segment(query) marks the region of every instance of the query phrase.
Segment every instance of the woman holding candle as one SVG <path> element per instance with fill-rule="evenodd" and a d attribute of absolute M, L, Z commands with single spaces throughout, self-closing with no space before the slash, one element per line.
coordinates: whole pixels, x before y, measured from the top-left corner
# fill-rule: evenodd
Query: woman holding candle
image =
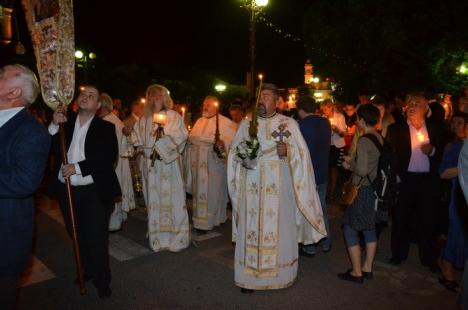
<path fill-rule="evenodd" d="M 329 162 L 329 181 L 327 189 L 327 196 L 330 201 L 335 199 L 336 186 L 338 175 L 338 168 L 341 167 L 345 146 L 346 145 L 344 137 L 346 133 L 346 123 L 344 115 L 336 111 L 332 100 L 327 99 L 322 102 L 320 107 L 324 116 L 329 120 L 332 129 Z"/>
<path fill-rule="evenodd" d="M 137 145 L 143 153 L 142 168 L 144 198 L 148 211 L 148 232 L 150 247 L 156 252 L 161 250 L 178 251 L 189 246 L 189 229 L 188 214 L 186 209 L 184 184 L 182 174 L 181 154 L 185 146 L 188 134 L 181 116 L 176 112 L 171 110 L 173 103 L 168 90 L 160 85 L 150 85 L 146 92 L 147 103 L 145 109 L 145 115 L 135 124 L 134 129 L 136 136 Z"/>

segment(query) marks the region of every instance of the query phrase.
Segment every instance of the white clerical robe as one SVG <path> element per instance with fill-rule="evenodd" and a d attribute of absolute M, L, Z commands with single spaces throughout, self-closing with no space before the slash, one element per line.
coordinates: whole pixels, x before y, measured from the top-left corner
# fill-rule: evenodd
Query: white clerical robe
<path fill-rule="evenodd" d="M 193 224 L 195 228 L 203 230 L 210 230 L 223 223 L 227 220 L 226 209 L 228 200 L 226 170 L 226 159 L 219 159 L 213 150 L 216 126 L 216 117 L 214 116 L 209 118 L 203 117 L 197 120 L 190 133 L 189 137 L 188 154 L 186 158 L 186 170 L 188 170 L 186 174 L 186 191 L 192 194 Z M 219 124 L 220 140 L 224 141 L 226 152 L 227 152 L 236 132 L 236 124 L 223 115 L 219 115 Z"/>
<path fill-rule="evenodd" d="M 113 113 L 108 113 L 103 119 L 114 124 L 119 147 L 119 156 L 115 170 L 118 179 L 120 184 L 122 195 L 121 201 L 115 203 L 115 207 L 113 212 L 111 215 L 109 223 L 109 231 L 115 231 L 121 229 L 122 224 L 127 218 L 127 212 L 135 208 L 135 200 L 128 157 L 121 157 L 128 153 L 129 146 L 127 142 L 127 138 L 122 134 L 122 129 L 124 126 L 123 122 Z"/>
<path fill-rule="evenodd" d="M 296 277 L 298 264 L 298 230 L 303 215 L 310 224 L 310 241 L 314 243 L 326 236 L 326 232 L 319 198 L 316 189 L 313 170 L 308 149 L 296 122 L 291 118 L 278 114 L 268 118 L 258 118 L 258 139 L 260 143 L 261 153 L 257 160 L 257 168 L 247 170 L 236 158 L 236 148 L 242 140 L 248 137 L 249 121 L 242 121 L 231 146 L 228 158 L 228 186 L 233 208 L 233 239 L 236 243 L 235 254 L 235 284 L 240 287 L 249 289 L 260 290 L 285 288 L 291 285 Z M 288 158 L 280 159 L 277 154 L 276 144 L 279 140 L 280 124 L 289 135 L 282 138 L 288 147 Z"/>
<path fill-rule="evenodd" d="M 163 146 L 168 147 L 173 144 L 172 154 L 178 154 L 170 163 L 163 160 L 155 160 L 152 168 L 150 159 L 155 141 L 154 134 L 159 125 L 152 123 L 152 116 L 142 118 L 135 124 L 134 129 L 136 136 L 136 143 L 143 151 L 144 155 L 141 161 L 142 169 L 143 188 L 148 214 L 148 234 L 150 247 L 156 252 L 161 250 L 178 251 L 189 246 L 189 223 L 185 200 L 184 182 L 182 175 L 182 162 L 181 157 L 187 138 L 188 133 L 181 117 L 178 113 L 172 110 L 158 112 L 167 116 L 167 123 L 164 128 L 165 141 L 172 142 Z"/>

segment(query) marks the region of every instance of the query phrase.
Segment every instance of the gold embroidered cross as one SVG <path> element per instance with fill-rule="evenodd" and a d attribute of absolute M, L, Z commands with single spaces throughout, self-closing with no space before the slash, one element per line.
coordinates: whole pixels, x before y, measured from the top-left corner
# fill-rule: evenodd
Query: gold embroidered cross
<path fill-rule="evenodd" d="M 290 131 L 287 129 L 287 125 L 285 124 L 280 124 L 278 127 L 278 131 L 273 131 L 271 135 L 274 139 L 279 138 L 279 142 L 283 142 L 283 139 L 284 137 L 289 138 L 291 135 Z"/>

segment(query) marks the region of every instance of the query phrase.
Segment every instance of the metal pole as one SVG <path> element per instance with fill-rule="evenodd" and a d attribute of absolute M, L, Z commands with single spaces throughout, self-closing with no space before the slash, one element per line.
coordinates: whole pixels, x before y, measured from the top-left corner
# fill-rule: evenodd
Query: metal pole
<path fill-rule="evenodd" d="M 253 96 L 255 92 L 255 60 L 256 56 L 255 51 L 256 39 L 255 18 L 255 5 L 254 0 L 251 1 L 250 12 L 251 13 L 250 20 L 250 79 L 249 88 L 250 86 L 249 92 L 251 96 Z"/>

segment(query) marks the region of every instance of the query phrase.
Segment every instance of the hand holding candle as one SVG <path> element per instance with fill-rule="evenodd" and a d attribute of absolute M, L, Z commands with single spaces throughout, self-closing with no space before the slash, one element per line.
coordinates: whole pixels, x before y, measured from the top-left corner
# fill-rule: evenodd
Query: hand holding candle
<path fill-rule="evenodd" d="M 167 116 L 165 114 L 159 113 L 155 113 L 157 114 L 153 114 L 153 123 L 155 123 L 159 125 L 164 126 L 167 124 Z"/>

